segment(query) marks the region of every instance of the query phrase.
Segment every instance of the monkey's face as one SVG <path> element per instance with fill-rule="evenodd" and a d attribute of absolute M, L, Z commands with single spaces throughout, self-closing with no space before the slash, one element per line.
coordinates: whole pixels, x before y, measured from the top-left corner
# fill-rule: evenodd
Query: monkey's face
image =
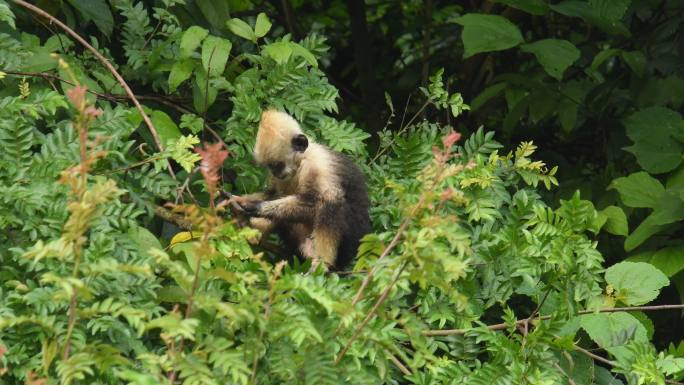
<path fill-rule="evenodd" d="M 302 134 L 295 135 L 286 146 L 279 148 L 279 151 L 273 151 L 269 154 L 272 155 L 262 163 L 269 171 L 273 177 L 282 180 L 287 180 L 296 175 L 300 165 L 303 153 L 305 152 L 308 147 L 308 140 L 306 136 Z"/>

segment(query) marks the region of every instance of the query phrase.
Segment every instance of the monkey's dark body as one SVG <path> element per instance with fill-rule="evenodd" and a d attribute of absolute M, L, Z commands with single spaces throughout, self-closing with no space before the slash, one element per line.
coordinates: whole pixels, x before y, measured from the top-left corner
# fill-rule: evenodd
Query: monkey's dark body
<path fill-rule="evenodd" d="M 332 156 L 333 162 L 332 172 L 340 183 L 343 194 L 343 199 L 335 202 L 325 202 L 321 203 L 319 193 L 313 185 L 307 194 L 302 194 L 303 199 L 316 211 L 313 217 L 313 221 L 307 220 L 302 222 L 296 221 L 286 221 L 278 222 L 274 229 L 285 245 L 289 254 L 304 259 L 299 250 L 300 237 L 296 233 L 296 225 L 303 225 L 306 229 L 315 228 L 326 228 L 335 233 L 340 235 L 340 241 L 337 250 L 337 256 L 332 268 L 339 271 L 347 267 L 357 254 L 361 238 L 372 230 L 369 215 L 370 202 L 366 183 L 364 175 L 352 161 L 343 155 L 327 149 Z M 266 200 L 278 199 L 287 194 L 281 194 L 271 189 L 267 194 Z"/>

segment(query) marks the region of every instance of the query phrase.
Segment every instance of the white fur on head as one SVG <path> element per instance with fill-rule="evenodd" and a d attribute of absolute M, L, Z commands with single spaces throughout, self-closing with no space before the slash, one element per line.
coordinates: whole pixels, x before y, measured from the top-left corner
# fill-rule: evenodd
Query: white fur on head
<path fill-rule="evenodd" d="M 284 159 L 291 151 L 291 140 L 296 136 L 302 134 L 302 130 L 296 120 L 287 113 L 272 109 L 268 109 L 262 113 L 255 144 L 254 155 L 256 162 L 263 163 L 275 159 Z"/>

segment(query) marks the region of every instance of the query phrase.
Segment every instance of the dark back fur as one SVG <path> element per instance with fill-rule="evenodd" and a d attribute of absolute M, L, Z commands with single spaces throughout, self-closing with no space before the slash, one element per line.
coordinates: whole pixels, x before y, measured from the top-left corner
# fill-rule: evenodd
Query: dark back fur
<path fill-rule="evenodd" d="M 335 265 L 336 270 L 341 270 L 348 266 L 357 253 L 361 238 L 371 231 L 371 224 L 369 215 L 370 201 L 365 177 L 359 168 L 348 158 L 342 154 L 330 151 L 334 154 L 335 165 L 334 169 L 341 183 L 341 187 L 344 192 L 344 200 L 341 204 L 341 215 L 336 216 L 337 224 L 342 235 L 342 239 L 339 247 Z"/>

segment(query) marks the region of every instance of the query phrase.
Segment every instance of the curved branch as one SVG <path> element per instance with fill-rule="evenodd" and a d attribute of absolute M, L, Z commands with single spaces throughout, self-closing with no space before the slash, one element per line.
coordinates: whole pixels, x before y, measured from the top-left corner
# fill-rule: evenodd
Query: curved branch
<path fill-rule="evenodd" d="M 671 304 L 667 305 L 640 306 L 632 307 L 628 307 L 608 308 L 596 310 L 583 310 L 578 312 L 578 315 L 597 313 L 627 312 L 644 311 L 655 311 L 677 309 L 684 309 L 684 304 Z M 455 329 L 429 330 L 423 331 L 422 334 L 428 336 L 439 336 L 462 335 L 473 329 L 469 328 L 467 329 Z M 503 330 L 508 328 L 508 324 L 503 323 L 486 326 L 490 330 Z M 530 322 L 530 318 L 516 320 L 516 326 L 524 326 Z M 552 316 L 547 315 L 537 318 L 537 320 L 547 320 L 552 318 Z"/>
<path fill-rule="evenodd" d="M 56 18 L 40 8 L 21 0 L 11 0 L 16 4 L 25 8 L 32 12 L 41 16 L 49 20 L 64 30 L 68 34 L 91 52 L 112 74 L 123 88 L 128 96 L 134 104 L 148 127 L 155 143 L 160 151 L 164 150 L 159 136 L 150 118 L 144 111 L 140 103 L 124 79 L 107 59 L 96 49 L 74 31 Z M 175 175 L 169 162 L 168 168 L 171 175 L 175 180 Z"/>

